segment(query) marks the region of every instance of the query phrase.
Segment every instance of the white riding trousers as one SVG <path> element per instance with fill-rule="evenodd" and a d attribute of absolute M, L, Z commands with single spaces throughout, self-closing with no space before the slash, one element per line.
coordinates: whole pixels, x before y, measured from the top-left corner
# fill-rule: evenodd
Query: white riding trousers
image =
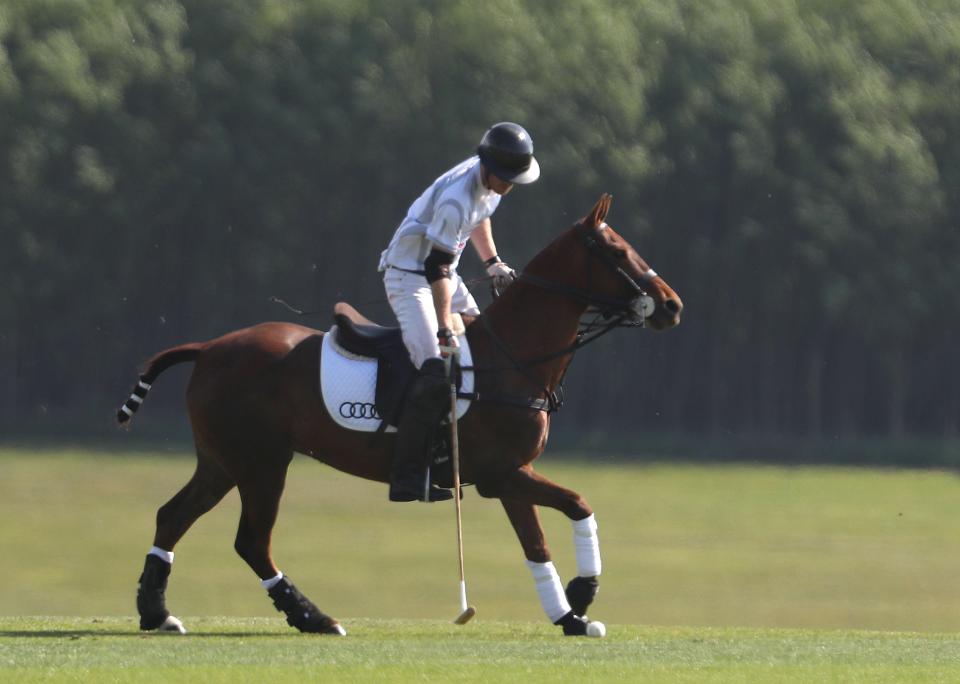
<path fill-rule="evenodd" d="M 419 369 L 425 360 L 441 356 L 437 336 L 438 324 L 432 291 L 424 276 L 388 267 L 384 273 L 384 283 L 388 300 L 399 322 L 403 340 L 415 367 Z M 454 288 L 451 304 L 452 313 L 480 314 L 477 304 L 459 275 L 454 272 L 453 276 Z"/>

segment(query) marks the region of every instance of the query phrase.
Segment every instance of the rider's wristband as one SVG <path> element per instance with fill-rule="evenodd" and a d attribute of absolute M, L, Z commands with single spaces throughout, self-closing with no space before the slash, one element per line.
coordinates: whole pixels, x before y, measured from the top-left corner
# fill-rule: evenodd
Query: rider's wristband
<path fill-rule="evenodd" d="M 444 327 L 439 328 L 437 333 L 437 337 L 442 340 L 446 340 L 453 337 L 453 333 L 451 329 Z"/>
<path fill-rule="evenodd" d="M 500 263 L 502 261 L 498 255 L 495 255 L 485 261 L 484 264 L 487 267 L 491 266 L 496 263 Z"/>

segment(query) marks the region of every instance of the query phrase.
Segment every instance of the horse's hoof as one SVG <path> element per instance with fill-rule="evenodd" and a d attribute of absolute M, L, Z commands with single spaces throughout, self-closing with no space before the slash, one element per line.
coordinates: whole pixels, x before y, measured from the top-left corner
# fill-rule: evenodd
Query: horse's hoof
<path fill-rule="evenodd" d="M 177 618 L 171 615 L 166 618 L 166 620 L 155 630 L 159 633 L 176 634 L 186 634 L 187 632 L 181 621 Z"/>
<path fill-rule="evenodd" d="M 570 611 L 554 624 L 562 627 L 565 636 L 586 636 L 588 632 L 587 628 L 589 623 L 586 619 L 573 613 L 573 611 Z"/>
<path fill-rule="evenodd" d="M 347 632 L 336 620 L 321 611 L 293 585 L 288 576 L 284 576 L 279 583 L 268 589 L 268 593 L 278 611 L 285 613 L 287 623 L 304 633 L 325 634 L 345 636 Z"/>
<path fill-rule="evenodd" d="M 346 636 L 347 633 L 343 626 L 334 619 L 322 614 L 311 620 L 300 627 L 300 631 L 307 633 L 321 634 L 337 636 Z"/>

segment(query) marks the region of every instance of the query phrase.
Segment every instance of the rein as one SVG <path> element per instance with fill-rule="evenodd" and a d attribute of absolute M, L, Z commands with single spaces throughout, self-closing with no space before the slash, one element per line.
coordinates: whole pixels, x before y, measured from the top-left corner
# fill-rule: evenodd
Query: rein
<path fill-rule="evenodd" d="M 593 236 L 584 234 L 584 240 L 591 256 L 595 256 L 611 271 L 626 281 L 635 295 L 629 299 L 622 299 L 595 294 L 588 290 L 558 283 L 523 271 L 517 279 L 546 290 L 572 297 L 588 305 L 588 310 L 584 315 L 594 314 L 593 319 L 584 324 L 582 315 L 574 342 L 558 350 L 523 361 L 518 360 L 492 328 L 485 316 L 478 316 L 497 349 L 509 360 L 512 368 L 536 385 L 541 385 L 540 381 L 530 373 L 529 369 L 558 358 L 572 354 L 618 327 L 643 327 L 645 318 L 652 313 L 653 302 L 641 285 L 606 254 Z M 567 370 L 565 367 L 558 386 L 558 391 L 552 391 L 544 385 L 538 391 L 545 397 L 521 399 L 505 395 L 481 396 L 477 393 L 463 397 L 524 406 L 551 413 L 557 411 L 563 403 L 563 383 Z M 465 370 L 496 372 L 509 369 L 493 366 L 489 367 L 471 366 Z M 644 275 L 644 283 L 649 283 L 658 274 L 650 268 Z M 599 323 L 601 317 L 607 322 Z"/>

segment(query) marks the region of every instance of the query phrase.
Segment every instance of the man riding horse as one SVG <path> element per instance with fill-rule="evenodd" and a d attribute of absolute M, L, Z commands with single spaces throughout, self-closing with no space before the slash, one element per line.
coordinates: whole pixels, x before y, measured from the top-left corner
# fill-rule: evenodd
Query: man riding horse
<path fill-rule="evenodd" d="M 389 493 L 391 501 L 424 500 L 424 477 L 430 437 L 449 406 L 448 382 L 440 347 L 458 347 L 454 326 L 454 313 L 479 314 L 479 307 L 455 269 L 467 242 L 471 242 L 498 290 L 515 278 L 515 271 L 499 258 L 493 237 L 490 217 L 513 185 L 536 182 L 540 172 L 529 133 L 516 123 L 504 122 L 492 126 L 482 137 L 476 154 L 439 176 L 410 207 L 380 260 L 379 269 L 384 275 L 386 294 L 401 328 L 402 338 L 418 374 L 410 390 L 398 429 Z M 431 485 L 427 501 L 450 500 L 450 491 Z"/>
<path fill-rule="evenodd" d="M 311 602 L 280 570 L 272 554 L 272 535 L 290 463 L 299 452 L 346 473 L 380 482 L 392 481 L 391 500 L 419 499 L 428 436 L 446 409 L 447 389 L 439 346 L 453 346 L 451 311 L 478 312 L 455 268 L 466 241 L 472 241 L 495 281 L 510 282 L 514 271 L 497 259 L 488 219 L 512 184 L 533 182 L 540 175 L 529 136 L 519 125 L 503 123 L 490 128 L 482 140 L 477 155 L 441 176 L 413 205 L 381 259 L 387 292 L 403 330 L 403 339 L 419 374 L 401 424 L 396 458 L 388 440 L 370 440 L 367 433 L 340 424 L 326 407 L 320 368 L 329 361 L 324 348 L 330 333 L 290 323 L 263 323 L 202 342 L 180 344 L 155 354 L 147 363 L 131 395 L 116 413 L 119 424 L 127 425 L 163 371 L 182 362 L 195 364 L 185 395 L 198 458 L 193 476 L 157 513 L 153 545 L 145 561 L 136 597 L 141 630 L 186 633 L 182 623 L 166 609 L 165 594 L 175 546 L 195 521 L 236 487 L 242 508 L 234 546 L 291 625 L 304 632 L 345 635 L 345 628 Z M 478 385 L 485 393 L 460 423 L 462 473 L 483 497 L 499 499 L 522 547 L 544 614 L 567 635 L 582 636 L 598 630 L 585 616 L 597 592 L 601 564 L 596 518 L 586 498 L 541 476 L 532 466 L 545 448 L 552 413 L 558 406 L 562 381 L 576 351 L 618 327 L 672 328 L 679 323 L 684 304 L 667 282 L 606 221 L 612 197 L 604 193 L 589 213 L 557 236 L 528 262 L 514 284 L 469 329 L 471 356 L 479 361 Z M 542 506 L 562 512 L 572 526 L 577 575 L 564 588 L 550 552 L 537 510 Z"/>

